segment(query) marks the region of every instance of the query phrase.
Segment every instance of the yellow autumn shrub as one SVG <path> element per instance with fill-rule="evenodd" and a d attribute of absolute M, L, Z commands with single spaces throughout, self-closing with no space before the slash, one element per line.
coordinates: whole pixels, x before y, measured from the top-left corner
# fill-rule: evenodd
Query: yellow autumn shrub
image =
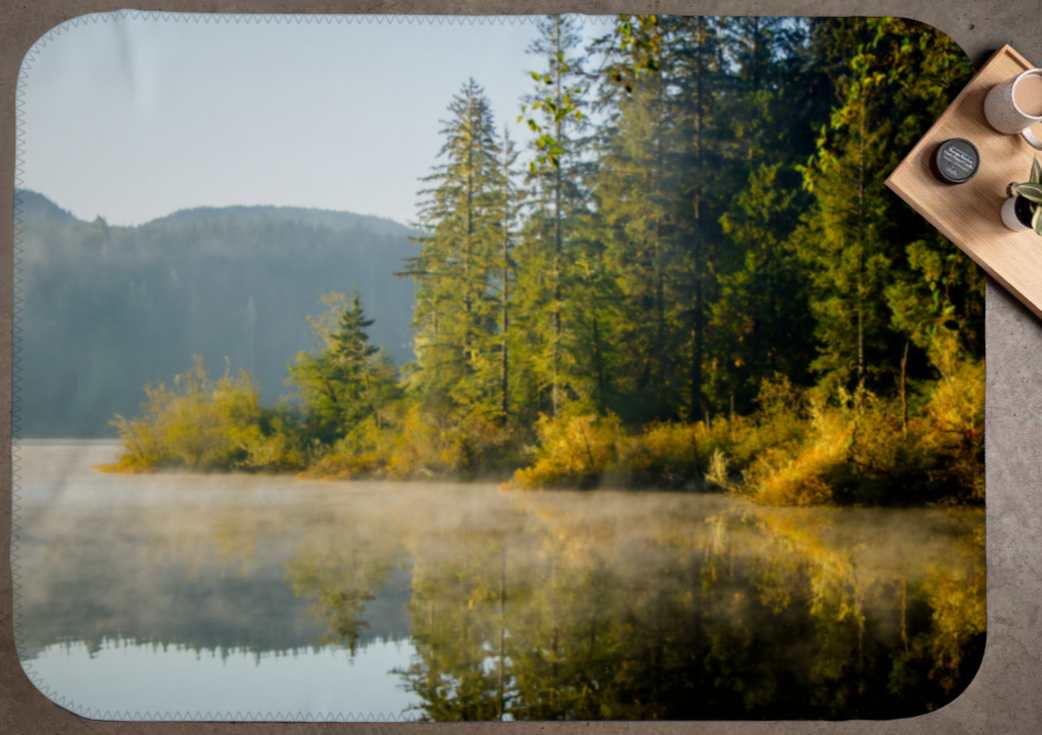
<path fill-rule="evenodd" d="M 147 401 L 142 404 L 144 417 L 128 421 L 118 414 L 113 423 L 117 428 L 126 451 L 117 463 L 100 468 L 109 471 L 136 471 L 166 465 L 182 466 L 189 469 L 209 470 L 239 467 L 248 456 L 240 441 L 260 418 L 258 390 L 244 371 L 234 379 L 227 374 L 215 382 L 208 376 L 201 356 L 195 356 L 192 370 L 176 377 L 173 386 L 169 388 L 162 382 L 145 386 Z"/>
<path fill-rule="evenodd" d="M 515 472 L 512 485 L 527 490 L 548 487 L 592 487 L 598 483 L 602 474 L 617 457 L 621 434 L 620 424 L 616 416 L 600 417 L 593 415 L 553 418 L 541 414 L 537 427 L 540 444 L 532 465 Z"/>

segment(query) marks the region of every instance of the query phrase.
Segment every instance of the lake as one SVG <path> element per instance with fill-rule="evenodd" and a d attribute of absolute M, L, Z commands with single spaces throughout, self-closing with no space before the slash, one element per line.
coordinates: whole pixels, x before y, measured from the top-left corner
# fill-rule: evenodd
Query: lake
<path fill-rule="evenodd" d="M 935 710 L 958 696 L 974 676 L 986 642 L 983 510 L 766 508 L 724 495 L 657 492 L 507 492 L 488 484 L 301 481 L 287 476 L 96 473 L 90 466 L 113 460 L 120 448 L 114 442 L 22 441 L 17 449 L 19 656 L 26 673 L 49 698 L 80 714 L 100 719 L 450 720 L 637 719 L 889 719 Z"/>

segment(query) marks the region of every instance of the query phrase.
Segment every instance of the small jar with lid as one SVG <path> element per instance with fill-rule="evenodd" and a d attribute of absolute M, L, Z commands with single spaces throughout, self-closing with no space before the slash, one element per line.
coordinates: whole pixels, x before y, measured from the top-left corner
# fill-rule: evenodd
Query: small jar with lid
<path fill-rule="evenodd" d="M 980 162 L 980 156 L 978 150 L 974 144 L 967 140 L 959 138 L 954 138 L 943 141 L 935 148 L 930 158 L 930 167 L 935 177 L 943 183 L 954 185 L 965 183 L 971 179 L 978 170 Z"/>

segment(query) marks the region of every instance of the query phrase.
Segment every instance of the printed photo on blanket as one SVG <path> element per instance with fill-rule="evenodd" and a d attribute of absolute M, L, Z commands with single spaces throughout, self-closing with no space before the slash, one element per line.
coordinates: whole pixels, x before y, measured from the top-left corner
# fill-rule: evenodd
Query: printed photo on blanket
<path fill-rule="evenodd" d="M 15 592 L 18 658 L 31 681 L 56 703 L 91 719 L 460 721 L 893 719 L 925 714 L 956 699 L 976 674 L 986 640 L 984 522 L 984 274 L 885 186 L 884 181 L 974 73 L 958 45 L 932 27 L 902 19 L 547 15 L 521 18 L 184 15 L 126 12 L 78 17 L 43 37 L 22 63 L 16 220 Z"/>

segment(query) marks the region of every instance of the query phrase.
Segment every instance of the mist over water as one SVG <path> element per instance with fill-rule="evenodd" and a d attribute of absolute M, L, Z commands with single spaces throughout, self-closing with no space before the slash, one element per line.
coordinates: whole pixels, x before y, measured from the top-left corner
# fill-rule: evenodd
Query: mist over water
<path fill-rule="evenodd" d="M 90 712 L 216 710 L 218 698 L 258 714 L 280 710 L 331 718 L 376 714 L 427 719 L 640 719 L 887 718 L 920 714 L 953 699 L 973 677 L 984 642 L 983 512 L 928 510 L 767 509 L 720 495 L 641 492 L 508 493 L 488 484 L 318 482 L 250 475 L 103 475 L 89 468 L 114 458 L 115 442 L 24 442 L 20 447 L 20 657 L 38 685 Z M 149 677 L 128 688 L 128 672 L 148 670 Z M 253 662 L 250 676 L 236 675 L 240 660 Z"/>

